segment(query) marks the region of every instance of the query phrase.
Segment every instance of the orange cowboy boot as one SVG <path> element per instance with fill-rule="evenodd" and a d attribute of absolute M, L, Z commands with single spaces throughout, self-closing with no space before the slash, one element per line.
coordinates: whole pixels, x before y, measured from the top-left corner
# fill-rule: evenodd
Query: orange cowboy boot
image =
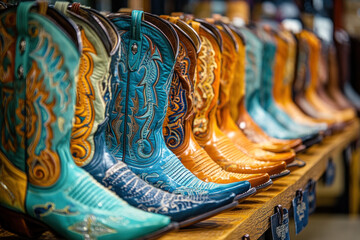
<path fill-rule="evenodd" d="M 231 96 L 240 95 L 232 104 L 238 106 L 238 115 L 236 119 L 234 119 L 240 128 L 251 141 L 260 144 L 262 144 L 262 148 L 274 152 L 278 152 L 287 151 L 291 148 L 295 148 L 297 152 L 306 148 L 302 144 L 301 139 L 287 140 L 281 140 L 274 138 L 268 136 L 255 122 L 250 116 L 246 109 L 245 102 L 245 94 L 241 93 L 234 92 L 234 88 L 232 88 Z M 241 66 L 245 66 L 246 74 L 245 76 L 236 71 L 235 75 L 235 79 L 245 79 L 242 81 L 244 84 L 244 91 L 246 91 L 246 81 L 251 81 L 252 77 L 255 77 L 259 72 L 258 67 L 255 62 L 254 55 L 257 50 L 256 46 L 250 40 L 251 37 L 254 36 L 249 30 L 243 28 L 235 30 L 239 31 L 245 31 L 247 35 L 242 34 L 246 41 L 246 50 L 245 54 L 247 63 Z M 276 148 L 272 147 L 275 145 L 279 146 Z"/>
<path fill-rule="evenodd" d="M 180 42 L 179 46 L 180 50 L 177 59 L 173 80 L 171 84 L 168 110 L 163 127 L 165 141 L 169 149 L 173 151 L 187 169 L 200 179 L 207 182 L 224 183 L 229 183 L 242 181 L 246 180 L 250 182 L 252 187 L 254 187 L 258 190 L 263 189 L 271 185 L 272 181 L 267 173 L 255 174 L 245 174 L 228 172 L 222 169 L 207 153 L 196 141 L 191 128 L 192 119 L 194 118 L 193 105 L 194 83 L 196 71 L 197 54 L 200 49 L 201 45 L 200 39 L 197 33 L 189 25 L 175 17 L 161 16 L 163 18 L 173 23 L 174 27 L 178 34 Z M 197 28 L 201 27 L 200 24 L 193 23 Z"/>
<path fill-rule="evenodd" d="M 335 46 L 331 45 L 329 48 L 329 54 L 328 52 L 329 62 L 329 81 L 326 90 L 329 95 L 338 105 L 341 109 L 351 109 L 355 110 L 352 105 L 342 92 L 341 93 L 339 79 L 340 77 L 339 72 L 339 63 L 337 59 L 337 52 Z"/>
<path fill-rule="evenodd" d="M 333 46 L 325 41 L 321 41 L 320 60 L 319 65 L 320 63 L 318 78 L 318 85 L 316 89 L 316 92 L 322 102 L 330 108 L 333 111 L 340 115 L 344 118 L 346 118 L 345 122 L 348 122 L 354 119 L 355 115 L 355 111 L 350 108 L 344 108 L 340 106 L 337 102 L 328 95 L 326 88 L 329 84 L 330 80 L 334 78 L 337 74 L 336 70 L 333 63 L 330 67 L 331 60 L 330 62 L 331 55 L 330 51 Z"/>
<path fill-rule="evenodd" d="M 319 129 L 325 130 L 329 127 L 325 122 L 307 115 L 301 111 L 299 107 L 294 103 L 292 95 L 292 86 L 293 80 L 295 76 L 296 50 L 296 42 L 293 36 L 290 32 L 284 30 L 279 33 L 284 40 L 283 44 L 284 43 L 286 47 L 285 52 L 286 50 L 285 70 L 284 79 L 275 79 L 274 94 L 275 100 L 279 107 L 283 109 L 291 118 L 300 123 L 318 127 Z"/>
<path fill-rule="evenodd" d="M 216 113 L 220 82 L 221 58 L 222 39 L 220 34 L 216 27 L 202 20 L 196 20 L 205 28 L 200 28 L 198 33 L 200 37 L 202 46 L 198 56 L 197 68 L 198 72 L 195 90 L 195 117 L 193 123 L 193 132 L 198 143 L 203 147 L 213 160 L 217 162 L 221 167 L 228 171 L 243 173 L 267 173 L 273 178 L 283 176 L 290 172 L 286 169 L 286 163 L 282 161 L 277 163 L 260 161 L 254 159 L 241 152 L 219 128 L 216 121 Z"/>
<path fill-rule="evenodd" d="M 234 79 L 235 67 L 238 67 L 242 60 L 236 61 L 244 54 L 238 54 L 239 51 L 245 52 L 245 47 L 239 35 L 235 33 L 233 34 L 232 30 L 225 24 L 220 21 L 216 23 L 222 37 L 223 41 L 222 64 L 221 69 L 222 67 L 220 82 L 219 104 L 217 110 L 217 118 L 220 129 L 231 139 L 235 146 L 247 155 L 258 160 L 273 161 L 284 161 L 288 164 L 292 163 L 295 158 L 295 154 L 293 150 L 281 153 L 275 153 L 263 150 L 249 140 L 239 128 L 231 117 L 230 112 L 230 91 L 233 81 L 238 81 Z"/>
<path fill-rule="evenodd" d="M 342 128 L 345 122 L 350 121 L 355 117 L 355 113 L 351 111 L 339 111 L 331 107 L 331 105 L 327 104 L 318 96 L 317 91 L 320 85 L 319 80 L 319 75 L 318 71 L 320 62 L 320 57 L 321 45 L 320 41 L 314 34 L 307 31 L 302 31 L 300 36 L 306 41 L 310 49 L 309 54 L 309 66 L 310 82 L 308 86 L 305 91 L 305 97 L 310 104 L 321 114 L 320 116 L 335 122 Z"/>
<path fill-rule="evenodd" d="M 295 35 L 297 39 L 298 45 L 297 69 L 295 75 L 292 88 L 293 98 L 297 106 L 307 115 L 313 118 L 326 123 L 331 133 L 337 126 L 336 121 L 323 114 L 322 112 L 317 110 L 307 99 L 305 93 L 307 88 L 310 84 L 311 80 L 311 76 L 309 63 L 310 51 L 310 46 L 306 38 L 306 32 L 305 30 Z"/>

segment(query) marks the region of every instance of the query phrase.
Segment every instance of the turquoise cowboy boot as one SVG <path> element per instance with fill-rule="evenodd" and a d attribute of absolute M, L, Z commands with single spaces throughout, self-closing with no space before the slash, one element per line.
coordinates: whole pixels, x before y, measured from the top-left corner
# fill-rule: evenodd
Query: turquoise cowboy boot
<path fill-rule="evenodd" d="M 260 38 L 263 42 L 264 46 L 263 55 L 262 74 L 261 83 L 262 87 L 260 89 L 260 102 L 263 108 L 279 123 L 285 128 L 289 131 L 294 134 L 294 137 L 299 138 L 305 139 L 317 134 L 320 131 L 326 130 L 322 127 L 321 129 L 307 125 L 300 124 L 296 122 L 291 118 L 282 110 L 277 106 L 272 95 L 273 91 L 273 80 L 275 76 L 274 64 L 276 64 L 277 47 L 271 36 L 259 27 L 258 32 Z"/>
<path fill-rule="evenodd" d="M 69 2 L 56 2 L 55 8 L 72 19 L 81 29 L 81 35 L 83 44 L 82 57 L 80 61 L 80 71 L 77 84 L 77 97 L 75 111 L 75 123 L 72 130 L 71 147 L 71 152 L 76 163 L 92 175 L 97 181 L 113 191 L 122 199 L 132 205 L 145 211 L 157 213 L 171 217 L 172 221 L 177 221 L 181 227 L 203 220 L 224 210 L 223 205 L 231 204 L 236 205 L 230 197 L 226 199 L 210 199 L 206 196 L 186 196 L 171 194 L 149 185 L 132 172 L 123 162 L 112 157 L 105 144 L 105 129 L 107 122 L 105 111 L 106 102 L 111 95 L 109 91 L 108 83 L 111 55 L 118 54 L 117 47 L 121 39 L 111 22 L 95 11 L 90 9 L 81 7 L 77 2 L 69 6 Z M 101 25 L 91 19 L 101 20 Z"/>
<path fill-rule="evenodd" d="M 131 239 L 147 236 L 154 236 L 168 229 L 170 218 L 156 214 L 148 213 L 131 207 L 108 190 L 97 183 L 90 175 L 75 165 L 70 152 L 70 141 L 75 102 L 75 79 L 78 68 L 80 43 L 77 38 L 79 33 L 75 25 L 52 8 L 47 8 L 47 3 L 25 2 L 0 12 L 0 31 L 1 71 L 0 86 L 1 110 L 0 125 L 2 140 L 0 148 L 0 222 L 3 227 L 27 237 L 35 237 L 50 228 L 67 239 Z"/>
<path fill-rule="evenodd" d="M 119 30 L 122 40 L 120 61 L 118 65 L 112 65 L 111 69 L 112 75 L 111 83 L 113 97 L 110 103 L 109 114 L 109 122 L 106 136 L 109 149 L 114 156 L 127 164 L 130 169 L 144 180 L 154 186 L 173 193 L 187 195 L 209 194 L 210 198 L 226 197 L 243 193 L 250 189 L 250 184 L 245 182 L 241 183 L 223 184 L 207 183 L 200 180 L 184 167 L 179 159 L 167 148 L 163 135 L 162 128 L 167 108 L 169 91 L 178 49 L 178 37 L 175 31 L 167 21 L 150 14 L 145 14 L 140 11 L 133 11 L 130 16 L 126 14 L 116 14 L 109 16 L 111 20 Z M 117 60 L 113 58 L 114 63 Z"/>
<path fill-rule="evenodd" d="M 266 73 L 262 71 L 268 69 L 262 65 L 267 64 L 262 60 L 267 57 L 275 54 L 276 48 L 269 47 L 264 43 L 253 33 L 248 29 L 244 28 L 240 28 L 240 30 L 243 34 L 246 40 L 246 59 L 248 64 L 246 64 L 246 89 L 245 102 L 247 110 L 256 123 L 270 136 L 282 139 L 294 139 L 298 138 L 298 134 L 292 132 L 282 125 L 270 114 L 262 107 L 260 99 L 261 98 L 262 78 L 266 77 Z"/>

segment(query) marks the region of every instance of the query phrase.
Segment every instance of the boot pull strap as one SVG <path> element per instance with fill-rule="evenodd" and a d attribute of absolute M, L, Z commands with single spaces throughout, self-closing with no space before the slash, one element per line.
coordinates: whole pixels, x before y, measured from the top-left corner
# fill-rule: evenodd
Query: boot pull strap
<path fill-rule="evenodd" d="M 142 45 L 141 30 L 141 26 L 144 16 L 143 11 L 135 10 L 133 10 L 131 14 L 130 38 L 128 49 L 128 67 L 130 71 L 135 71 L 138 69 L 140 62 L 141 49 Z"/>
<path fill-rule="evenodd" d="M 23 35 L 27 35 L 28 31 L 28 15 L 30 11 L 31 7 L 35 6 L 36 2 L 22 2 L 18 5 L 17 10 L 16 19 L 16 23 L 18 34 Z"/>
<path fill-rule="evenodd" d="M 28 71 L 27 57 L 29 52 L 29 39 L 28 24 L 29 20 L 28 17 L 31 7 L 35 6 L 37 2 L 20 2 L 17 8 L 16 19 L 16 25 L 18 36 L 16 46 L 15 70 L 14 76 L 21 81 L 17 82 L 21 83 L 25 78 Z"/>
<path fill-rule="evenodd" d="M 69 3 L 70 2 L 62 1 L 56 1 L 54 7 L 57 10 L 64 14 L 66 14 L 68 9 Z"/>

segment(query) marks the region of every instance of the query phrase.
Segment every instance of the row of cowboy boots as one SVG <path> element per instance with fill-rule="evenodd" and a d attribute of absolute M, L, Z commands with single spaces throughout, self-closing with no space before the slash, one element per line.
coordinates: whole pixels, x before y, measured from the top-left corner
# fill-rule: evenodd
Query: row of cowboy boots
<path fill-rule="evenodd" d="M 236 28 L 218 19 L 194 19 L 190 16 L 155 16 L 141 11 L 123 12 L 104 16 L 77 3 L 57 2 L 53 8 L 44 3 L 31 3 L 5 6 L 1 11 L 1 91 L 3 115 L 0 119 L 2 129 L 0 187 L 1 224 L 11 230 L 31 238 L 50 228 L 67 238 L 129 239 L 158 236 L 176 228 L 192 224 L 234 207 L 243 199 L 270 186 L 273 179 L 289 174 L 287 167 L 296 166 L 295 152 L 304 147 L 309 139 L 314 139 L 325 126 L 320 119 L 313 127 L 311 132 L 303 130 L 290 135 L 291 126 L 281 126 L 290 139 L 278 139 L 268 136 L 251 118 L 252 109 L 247 109 L 248 95 L 255 95 L 256 111 L 272 118 L 282 110 L 273 106 L 271 89 L 275 88 L 267 76 L 272 76 L 271 60 L 275 53 L 274 42 L 282 40 L 260 28 L 253 30 Z M 277 64 L 281 64 L 283 54 L 278 50 Z M 281 79 L 284 73 L 275 70 L 276 79 Z M 341 120 L 350 121 L 350 113 L 346 113 Z M 257 89 L 261 84 L 269 88 L 262 92 Z M 260 44 L 259 52 L 250 44 Z M 256 74 L 258 82 L 249 80 Z"/>
<path fill-rule="evenodd" d="M 113 14 L 109 16 L 110 21 L 95 11 L 76 4 L 57 2 L 54 9 L 43 3 L 22 3 L 2 10 L 2 89 L 3 105 L 1 159 L 1 211 L 12 217 L 10 222 L 1 217 L 2 225 L 24 236 L 33 237 L 50 228 L 68 238 L 96 237 L 100 239 L 121 237 L 130 239 L 142 236 L 156 236 L 172 229 L 195 223 L 237 205 L 237 201 L 254 193 L 256 188 L 262 189 L 272 184 L 268 174 L 276 177 L 287 174 L 284 162 L 274 163 L 261 162 L 245 157 L 246 162 L 233 156 L 228 162 L 235 161 L 230 168 L 239 173 L 227 172 L 217 165 L 197 143 L 193 135 L 186 134 L 186 141 L 191 138 L 197 149 L 203 150 L 202 177 L 193 169 L 187 170 L 179 159 L 166 147 L 162 132 L 170 86 L 176 83 L 176 79 L 193 79 L 198 67 L 196 52 L 196 44 L 185 31 L 200 39 L 196 32 L 185 23 L 179 28 L 155 16 L 137 11 L 131 13 Z M 185 56 L 192 58 L 192 72 L 181 68 L 182 51 L 189 51 Z M 113 191 L 119 198 L 98 184 L 93 179 Z M 147 214 L 128 205 L 129 204 L 144 211 L 162 214 Z M 215 82 L 219 85 L 219 63 Z M 211 118 L 216 128 L 215 114 Z M 214 46 L 207 40 L 209 49 Z M 57 26 L 56 22 L 62 22 L 62 27 Z M 254 161 L 250 168 L 245 165 Z M 191 161 L 199 160 L 191 156 Z M 18 91 L 18 98 L 13 96 Z M 200 40 L 197 45 L 200 50 Z"/>
<path fill-rule="evenodd" d="M 14 6 L 9 6 L 1 11 L 2 64 L 1 91 L 3 115 L 1 119 L 2 130 L 0 191 L 1 225 L 24 236 L 33 237 L 50 228 L 65 237 L 72 239 L 94 238 L 103 239 L 127 239 L 156 236 L 172 229 L 197 222 L 237 205 L 237 201 L 256 192 L 247 181 L 237 180 L 227 184 L 219 184 L 202 181 L 185 168 L 172 152 L 166 147 L 162 133 L 162 123 L 165 117 L 168 95 L 173 69 L 178 53 L 178 35 L 169 23 L 155 16 L 137 11 L 127 14 L 116 14 L 109 16 L 110 21 L 95 11 L 76 4 L 57 2 L 53 8 L 44 3 L 27 2 Z M 97 182 L 108 188 L 101 187 Z"/>

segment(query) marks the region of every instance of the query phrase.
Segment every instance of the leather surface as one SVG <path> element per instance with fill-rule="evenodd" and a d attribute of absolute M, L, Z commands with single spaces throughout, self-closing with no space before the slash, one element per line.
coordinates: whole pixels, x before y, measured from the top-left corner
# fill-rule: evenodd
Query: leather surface
<path fill-rule="evenodd" d="M 283 80 L 279 79 L 275 79 L 275 85 L 273 91 L 274 98 L 279 107 L 283 109 L 291 118 L 300 123 L 307 124 L 312 126 L 318 128 L 319 131 L 323 131 L 327 129 L 327 124 L 315 118 L 310 117 L 300 110 L 300 108 L 294 103 L 293 98 L 292 89 L 293 81 L 295 76 L 296 64 L 296 44 L 295 39 L 290 32 L 282 31 L 281 33 L 282 37 L 286 40 L 287 47 L 287 51 L 285 63 L 285 72 Z"/>
<path fill-rule="evenodd" d="M 9 74 L 7 78 L 1 78 L 1 96 L 7 88 L 12 91 L 17 97 L 8 96 L 10 106 L 17 106 L 10 110 L 2 107 L 2 111 L 8 116 L 13 116 L 17 119 L 9 125 L 14 129 L 18 129 L 19 136 L 23 136 L 23 143 L 18 142 L 16 151 L 20 153 L 28 152 L 25 159 L 25 153 L 20 161 L 26 169 L 28 184 L 25 203 L 26 213 L 32 217 L 43 222 L 65 238 L 76 239 L 95 236 L 99 239 L 104 239 L 110 236 L 116 238 L 124 237 L 129 239 L 142 236 L 168 225 L 171 220 L 167 217 L 143 212 L 131 207 L 100 185 L 88 174 L 83 170 L 75 165 L 70 152 L 70 141 L 75 102 L 75 80 L 80 56 L 74 43 L 55 25 L 49 17 L 30 10 L 33 2 L 27 2 L 18 4 L 17 10 L 11 9 L 0 16 L 1 29 L 7 33 L 0 38 L 7 37 L 9 41 L 3 41 L 10 43 L 16 42 L 16 46 L 10 50 L 12 55 L 1 55 L 12 59 L 7 66 L 2 65 L 1 69 L 14 69 L 14 65 L 24 66 L 24 77 L 19 74 Z M 20 40 L 26 40 L 25 50 L 21 51 Z M 9 152 L 15 150 L 5 150 L 2 143 L 2 152 L 9 158 Z M 17 132 L 11 130 L 12 136 Z"/>
<path fill-rule="evenodd" d="M 308 86 L 305 90 L 305 97 L 310 104 L 326 118 L 339 123 L 349 121 L 354 118 L 354 113 L 350 111 L 336 111 L 336 109 L 332 108 L 330 104 L 325 102 L 318 96 L 317 91 L 320 87 L 319 78 L 318 72 L 317 72 L 320 62 L 321 47 L 320 40 L 315 37 L 312 33 L 306 32 L 302 32 L 302 38 L 306 41 L 308 45 L 310 50 L 309 57 L 309 74 L 311 78 Z"/>
<path fill-rule="evenodd" d="M 245 105 L 247 100 L 243 98 L 239 104 L 239 116 L 236 122 L 243 131 L 248 138 L 254 142 L 265 144 L 268 146 L 262 145 L 267 149 L 273 151 L 285 151 L 291 148 L 301 145 L 301 139 L 289 140 L 283 140 L 270 137 L 260 128 L 250 116 L 247 110 Z M 254 57 L 253 52 L 252 54 L 252 49 L 249 45 L 252 40 L 244 35 L 246 42 L 246 55 L 247 59 L 249 58 L 253 59 Z M 250 64 L 246 64 L 246 79 L 253 79 L 258 75 L 253 75 L 259 73 L 253 70 Z M 252 92 L 252 87 L 246 87 L 245 91 L 247 96 L 251 94 L 248 91 Z M 278 148 L 271 147 L 267 144 L 270 143 L 278 144 Z M 249 31 L 244 29 L 240 29 L 240 31 Z M 247 82 L 245 79 L 245 85 L 247 86 Z"/>
<path fill-rule="evenodd" d="M 216 114 L 220 83 L 221 61 L 221 57 L 220 46 L 215 38 L 210 34 L 204 31 L 199 32 L 202 43 L 202 47 L 198 57 L 198 80 L 195 89 L 196 93 L 195 97 L 196 115 L 193 124 L 193 130 L 195 137 L 199 144 L 203 147 L 210 157 L 226 170 L 241 173 L 267 173 L 271 175 L 278 173 L 284 170 L 286 166 L 285 162 L 276 163 L 262 162 L 249 157 L 239 150 L 223 132 L 219 128 L 216 121 Z M 212 31 L 215 31 L 215 26 Z"/>
<path fill-rule="evenodd" d="M 230 92 L 235 81 L 241 81 L 241 79 L 234 79 L 235 66 L 238 68 L 237 63 L 244 62 L 245 59 L 237 61 L 238 57 L 245 57 L 245 47 L 238 35 L 237 43 L 238 49 L 236 49 L 225 29 L 220 26 L 218 26 L 222 35 L 224 45 L 222 57 L 222 65 L 220 87 L 220 92 L 223 97 L 219 99 L 219 103 L 217 111 L 217 119 L 220 128 L 242 152 L 253 158 L 260 160 L 273 161 L 286 161 L 287 164 L 292 162 L 294 160 L 295 156 L 294 152 L 280 153 L 277 154 L 263 150 L 246 138 L 244 134 L 239 128 L 231 117 L 230 112 L 230 101 L 231 97 Z M 231 36 L 236 42 L 236 35 Z M 241 50 L 243 53 L 238 54 Z"/>
<path fill-rule="evenodd" d="M 109 149 L 116 159 L 122 159 L 134 173 L 150 184 L 167 191 L 187 195 L 205 194 L 220 195 L 226 198 L 234 193 L 238 194 L 246 191 L 250 188 L 250 184 L 246 182 L 221 185 L 214 183 L 206 183 L 195 177 L 167 147 L 162 132 L 163 123 L 166 113 L 170 86 L 177 53 L 177 45 L 174 49 L 168 40 L 169 36 L 164 35 L 165 27 L 169 28 L 167 32 L 176 31 L 164 21 L 161 30 L 146 20 L 141 22 L 141 34 L 142 48 L 137 50 L 141 53 L 141 59 L 138 69 L 131 72 L 127 66 L 127 58 L 130 36 L 131 21 L 128 17 L 120 15 L 112 18 L 113 22 L 119 30 L 122 38 L 121 48 L 121 56 L 113 56 L 112 75 L 112 84 L 113 98 L 110 103 L 109 114 L 109 122 L 106 136 Z M 157 19 L 159 23 L 165 20 Z"/>
<path fill-rule="evenodd" d="M 128 168 L 125 163 L 112 157 L 105 144 L 105 128 L 107 124 L 107 119 L 105 119 L 105 102 L 107 94 L 104 92 L 110 92 L 108 87 L 108 74 L 110 61 L 110 57 L 104 45 L 100 44 L 100 40 L 97 35 L 87 23 L 74 17 L 75 22 L 82 28 L 83 54 L 80 63 L 79 79 L 77 83 L 77 103 L 75 112 L 76 120 L 82 120 L 81 124 L 77 123 L 75 130 L 73 129 L 73 135 L 87 132 L 90 126 L 96 130 L 92 137 L 87 136 L 82 141 L 93 141 L 93 153 L 89 161 L 85 164 L 76 160 L 74 152 L 72 153 L 77 164 L 81 166 L 94 177 L 97 181 L 113 191 L 122 199 L 131 205 L 145 211 L 150 212 L 157 213 L 168 216 L 174 221 L 183 221 L 215 209 L 232 201 L 232 197 L 221 199 L 209 199 L 207 195 L 201 196 L 187 197 L 168 193 L 152 186 L 143 181 Z M 88 119 L 95 119 L 101 120 L 100 124 L 92 125 L 83 123 Z M 92 71 L 85 71 L 90 67 Z M 66 6 L 65 13 L 68 11 Z M 73 143 L 72 146 L 78 146 Z"/>
<path fill-rule="evenodd" d="M 284 111 L 279 107 L 274 98 L 276 89 L 281 87 L 276 83 L 282 82 L 285 76 L 285 70 L 284 66 L 286 65 L 287 57 L 287 46 L 285 40 L 279 35 L 274 33 L 273 36 L 272 41 L 276 46 L 276 51 L 275 58 L 273 64 L 273 79 L 268 78 L 264 78 L 263 86 L 267 86 L 264 88 L 262 88 L 262 104 L 265 109 L 280 123 L 292 132 L 297 133 L 302 137 L 306 136 L 315 135 L 321 130 L 325 130 L 322 128 L 320 129 L 307 124 L 299 123 L 295 121 Z M 282 94 L 283 93 L 277 92 L 281 97 Z"/>
<path fill-rule="evenodd" d="M 193 99 L 196 69 L 197 57 L 195 45 L 190 43 L 188 37 L 178 30 L 180 42 L 180 49 L 170 90 L 169 97 L 169 105 L 167 115 L 164 122 L 164 134 L 167 145 L 176 155 L 181 161 L 184 166 L 200 179 L 206 182 L 225 183 L 237 182 L 247 180 L 250 182 L 252 187 L 258 186 L 268 181 L 270 177 L 266 174 L 240 174 L 227 172 L 220 167 L 206 152 L 196 141 L 192 131 L 191 123 L 194 117 Z M 190 27 L 188 25 L 185 27 L 179 24 L 182 30 L 188 32 Z M 173 17 L 172 22 L 178 23 L 178 20 Z M 195 39 L 199 38 L 196 32 L 192 32 L 197 36 Z M 162 16 L 164 19 L 169 17 Z"/>
<path fill-rule="evenodd" d="M 304 137 L 304 135 L 293 131 L 289 131 L 289 129 L 278 121 L 274 116 L 265 110 L 262 104 L 265 102 L 263 90 L 269 88 L 270 92 L 272 88 L 269 84 L 272 80 L 273 75 L 272 68 L 276 50 L 276 46 L 269 41 L 264 40 L 262 41 L 254 34 L 249 31 L 250 30 L 241 29 L 242 32 L 248 40 L 247 49 L 248 52 L 247 57 L 247 63 L 249 66 L 246 71 L 246 98 L 245 100 L 246 108 L 250 115 L 259 126 L 270 136 L 282 139 L 294 139 Z M 260 86 L 265 83 L 265 88 Z M 258 34 L 262 33 L 260 29 Z"/>

